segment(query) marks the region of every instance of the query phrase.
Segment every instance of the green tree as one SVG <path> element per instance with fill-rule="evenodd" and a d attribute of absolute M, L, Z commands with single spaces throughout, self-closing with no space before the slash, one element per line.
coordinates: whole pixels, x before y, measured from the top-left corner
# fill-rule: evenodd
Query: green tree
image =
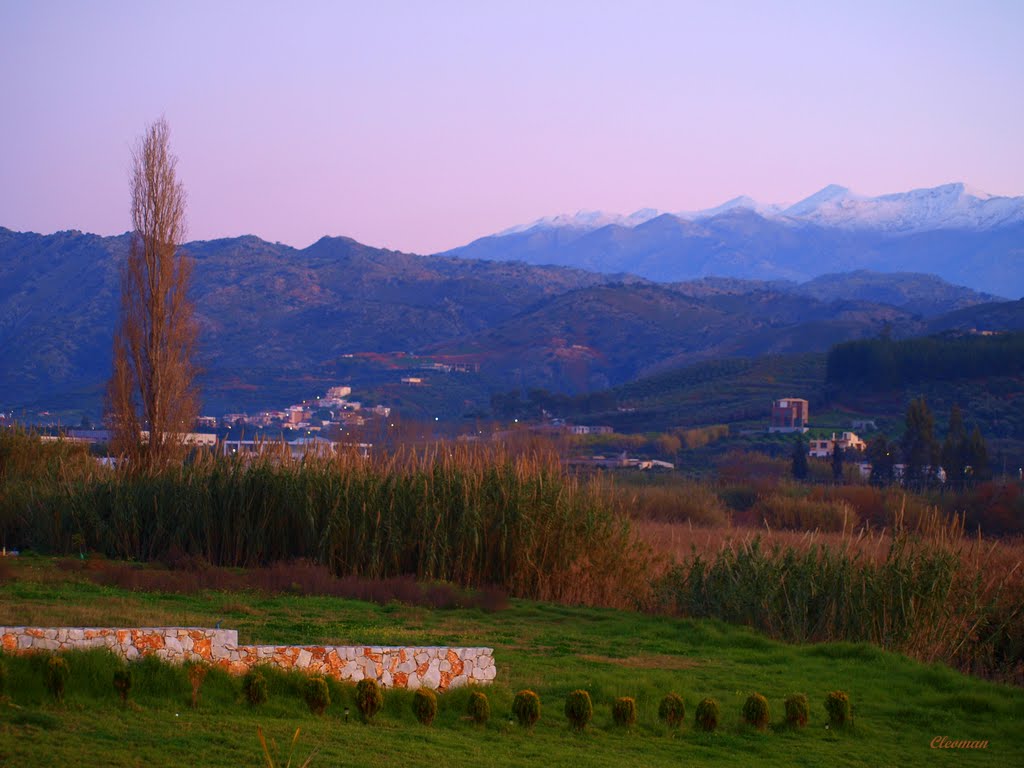
<path fill-rule="evenodd" d="M 967 440 L 964 458 L 965 474 L 968 478 L 969 484 L 973 485 L 991 479 L 987 445 L 979 428 L 976 426 Z"/>
<path fill-rule="evenodd" d="M 831 459 L 834 482 L 838 483 L 842 481 L 843 477 L 843 451 L 838 440 L 835 440 Z"/>
<path fill-rule="evenodd" d="M 891 484 L 893 480 L 894 470 L 894 446 L 888 441 L 884 435 L 878 435 L 869 442 L 866 449 L 866 457 L 871 464 L 870 480 L 873 485 L 884 486 Z"/>
<path fill-rule="evenodd" d="M 909 404 L 905 421 L 906 427 L 901 442 L 901 447 L 905 465 L 904 482 L 911 488 L 922 488 L 929 480 L 929 469 L 937 465 L 939 449 L 934 434 L 934 418 L 923 397 L 920 397 Z"/>
<path fill-rule="evenodd" d="M 963 488 L 965 480 L 965 471 L 967 464 L 968 436 L 959 406 L 954 404 L 951 410 L 948 431 L 941 450 L 941 463 L 946 475 L 948 484 L 955 490 L 959 490 Z"/>
<path fill-rule="evenodd" d="M 794 478 L 801 481 L 807 478 L 808 474 L 808 460 L 807 456 L 808 452 L 807 447 L 802 435 L 799 435 L 795 440 L 792 453 L 792 464 L 791 471 Z"/>

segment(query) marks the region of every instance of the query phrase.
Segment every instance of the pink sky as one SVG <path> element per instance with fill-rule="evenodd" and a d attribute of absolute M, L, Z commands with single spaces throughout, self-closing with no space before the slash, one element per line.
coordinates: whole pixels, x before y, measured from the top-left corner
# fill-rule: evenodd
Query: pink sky
<path fill-rule="evenodd" d="M 325 234 L 350 236 L 368 244 L 424 253 L 439 251 L 538 217 L 589 208 L 628 213 L 642 207 L 676 210 L 707 208 L 744 193 L 764 202 L 796 201 L 833 182 L 870 195 L 961 181 L 995 194 L 1024 194 L 1024 3 L 1020 2 L 633 2 L 227 3 L 50 2 L 2 0 L 0 12 L 0 227 L 47 232 L 70 228 L 110 235 L 128 229 L 128 150 L 149 121 L 165 114 L 188 196 L 191 240 L 250 234 L 303 247 Z"/>

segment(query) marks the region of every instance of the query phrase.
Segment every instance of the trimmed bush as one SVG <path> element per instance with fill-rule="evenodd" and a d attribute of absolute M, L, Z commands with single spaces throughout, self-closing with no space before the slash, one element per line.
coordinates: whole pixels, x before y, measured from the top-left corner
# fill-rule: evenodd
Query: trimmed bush
<path fill-rule="evenodd" d="M 243 678 L 242 685 L 247 701 L 253 706 L 259 706 L 266 703 L 268 698 L 268 687 L 267 682 L 263 674 L 257 671 L 251 670 Z"/>
<path fill-rule="evenodd" d="M 327 683 L 324 677 L 320 675 L 314 675 L 307 680 L 304 689 L 304 697 L 307 704 L 311 711 L 317 715 L 322 715 L 331 702 L 330 696 Z"/>
<path fill-rule="evenodd" d="M 420 688 L 415 693 L 413 699 L 413 711 L 418 721 L 425 726 L 430 726 L 437 714 L 437 698 L 433 691 L 428 689 Z"/>
<path fill-rule="evenodd" d="M 637 718 L 637 707 L 634 699 L 630 697 L 620 697 L 615 700 L 613 704 L 612 711 L 613 719 L 616 725 L 627 727 L 635 725 Z"/>
<path fill-rule="evenodd" d="M 0 656 L 0 699 L 4 698 L 6 689 L 8 673 L 6 663 L 2 656 Z"/>
<path fill-rule="evenodd" d="M 356 690 L 356 703 L 364 722 L 368 722 L 379 712 L 383 705 L 383 694 L 376 680 L 365 678 L 357 683 Z"/>
<path fill-rule="evenodd" d="M 592 718 L 593 710 L 591 699 L 588 692 L 584 690 L 576 690 L 567 695 L 564 711 L 566 716 L 574 730 L 581 731 L 585 728 Z"/>
<path fill-rule="evenodd" d="M 475 724 L 480 725 L 485 725 L 490 717 L 490 709 L 488 700 L 485 694 L 479 691 L 473 691 L 470 695 L 468 703 L 468 714 Z"/>
<path fill-rule="evenodd" d="M 695 717 L 695 721 L 697 728 L 706 732 L 712 732 L 717 729 L 720 717 L 720 709 L 716 700 L 712 698 L 706 698 L 697 704 Z"/>
<path fill-rule="evenodd" d="M 64 694 L 67 680 L 69 676 L 70 672 L 67 662 L 63 657 L 54 655 L 48 659 L 46 667 L 45 682 L 47 689 L 57 702 L 63 702 Z"/>
<path fill-rule="evenodd" d="M 199 695 L 203 683 L 210 668 L 205 663 L 199 662 L 190 662 L 186 664 L 189 682 L 191 687 L 191 693 L 190 706 L 194 709 L 198 707 Z"/>
<path fill-rule="evenodd" d="M 840 726 L 846 725 L 851 719 L 851 710 L 848 695 L 842 691 L 832 691 L 827 696 L 824 705 L 831 725 Z"/>
<path fill-rule="evenodd" d="M 669 728 L 677 728 L 681 725 L 685 718 L 685 705 L 682 698 L 674 692 L 670 692 L 664 696 L 659 705 L 658 714 L 659 719 L 665 723 Z"/>
<path fill-rule="evenodd" d="M 750 695 L 745 702 L 742 709 L 742 714 L 744 721 L 760 730 L 764 730 L 768 725 L 770 721 L 770 711 L 767 699 L 759 693 L 754 692 Z"/>
<path fill-rule="evenodd" d="M 809 706 L 807 696 L 800 693 L 794 693 L 785 699 L 785 715 L 786 723 L 792 727 L 805 727 L 809 719 Z"/>
<path fill-rule="evenodd" d="M 512 710 L 514 715 L 521 726 L 531 727 L 539 720 L 541 713 L 541 704 L 540 699 L 537 694 L 530 690 L 522 690 L 516 694 L 513 701 Z"/>
<path fill-rule="evenodd" d="M 122 700 L 122 704 L 126 704 L 128 699 L 128 695 L 132 685 L 132 677 L 130 669 L 121 669 L 115 671 L 113 675 L 113 685 Z"/>

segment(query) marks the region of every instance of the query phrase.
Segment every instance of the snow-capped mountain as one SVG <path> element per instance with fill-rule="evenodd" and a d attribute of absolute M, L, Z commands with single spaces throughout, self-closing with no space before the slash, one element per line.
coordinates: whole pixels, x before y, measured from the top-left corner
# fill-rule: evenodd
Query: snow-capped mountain
<path fill-rule="evenodd" d="M 497 237 L 523 233 L 535 230 L 564 229 L 583 231 L 590 231 L 610 225 L 615 225 L 632 228 L 658 216 L 664 212 L 649 208 L 644 208 L 627 215 L 606 212 L 598 210 L 581 210 L 573 214 L 562 214 L 538 219 L 528 223 L 514 226 L 497 233 Z"/>
<path fill-rule="evenodd" d="M 933 188 L 917 189 L 907 192 L 871 197 L 860 196 L 842 187 L 832 185 L 783 211 L 783 216 L 800 221 L 846 229 L 876 229 L 894 232 L 918 232 L 937 229 L 988 229 L 1024 221 L 1024 197 L 998 197 L 972 188 L 962 183 L 952 183 Z"/>
<path fill-rule="evenodd" d="M 917 232 L 936 229 L 986 229 L 1024 222 L 1024 197 L 1008 197 L 994 196 L 961 183 L 951 184 L 872 197 L 864 196 L 838 185 L 830 185 L 793 205 L 763 204 L 748 196 L 736 197 L 718 206 L 703 210 L 673 212 L 672 216 L 689 221 L 699 221 L 740 209 L 750 210 L 766 219 L 776 219 L 794 225 L 806 223 L 843 229 L 875 229 L 891 232 Z M 501 231 L 497 237 L 539 230 L 566 229 L 587 232 L 611 225 L 633 228 L 664 214 L 657 209 L 645 208 L 628 215 L 587 210 L 543 218 Z"/>
<path fill-rule="evenodd" d="M 712 276 L 748 279 L 805 281 L 825 273 L 860 269 L 937 274 L 949 282 L 998 295 L 1017 296 L 1024 294 L 1024 197 L 997 197 L 958 183 L 871 198 L 833 184 L 790 206 L 764 205 L 748 197 L 738 197 L 714 208 L 670 214 L 647 208 L 626 216 L 595 211 L 545 218 L 480 239 L 446 254 L 460 257 L 576 267 L 606 273 L 629 273 L 659 281 L 670 282 Z"/>

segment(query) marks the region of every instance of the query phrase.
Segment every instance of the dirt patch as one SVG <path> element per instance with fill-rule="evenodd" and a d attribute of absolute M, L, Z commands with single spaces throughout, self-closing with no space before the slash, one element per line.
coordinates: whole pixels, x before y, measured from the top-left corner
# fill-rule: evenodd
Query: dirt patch
<path fill-rule="evenodd" d="M 586 654 L 578 657 L 586 661 L 611 664 L 628 668 L 641 669 L 651 669 L 680 670 L 693 668 L 699 666 L 700 662 L 689 658 L 664 654 L 648 654 L 624 657 L 614 657 Z"/>

